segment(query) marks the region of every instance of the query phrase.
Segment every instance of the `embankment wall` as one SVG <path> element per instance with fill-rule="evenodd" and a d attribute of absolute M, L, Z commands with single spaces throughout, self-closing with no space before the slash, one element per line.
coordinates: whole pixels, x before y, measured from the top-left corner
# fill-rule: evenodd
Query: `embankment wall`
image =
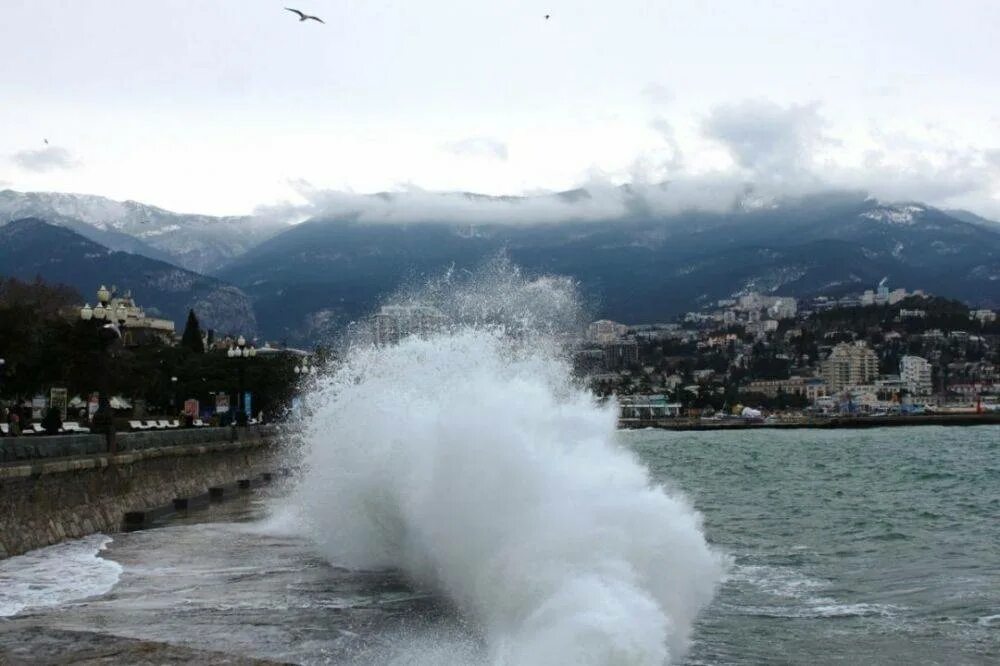
<path fill-rule="evenodd" d="M 0 559 L 65 540 L 99 532 L 113 532 L 122 529 L 126 514 L 172 503 L 175 499 L 202 496 L 209 488 L 226 486 L 273 470 L 277 459 L 277 432 L 267 428 L 242 428 L 234 442 L 230 429 L 211 429 L 119 434 L 117 455 L 97 452 L 103 447 L 103 438 L 91 435 L 43 438 L 18 443 L 21 457 L 0 464 Z M 11 439 L 0 440 L 0 450 L 10 445 Z"/>

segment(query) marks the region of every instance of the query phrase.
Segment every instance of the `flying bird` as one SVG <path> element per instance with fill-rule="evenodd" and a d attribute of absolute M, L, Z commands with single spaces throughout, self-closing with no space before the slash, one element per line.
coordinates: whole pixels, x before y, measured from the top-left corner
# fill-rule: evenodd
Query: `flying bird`
<path fill-rule="evenodd" d="M 286 7 L 285 9 L 298 15 L 300 22 L 308 20 L 314 20 L 321 23 L 325 23 L 323 20 L 316 16 L 308 15 L 301 11 L 296 9 Z"/>
<path fill-rule="evenodd" d="M 547 14 L 544 16 L 545 20 L 549 20 L 550 18 L 550 14 Z"/>
<path fill-rule="evenodd" d="M 46 138 L 43 139 L 43 140 L 46 145 L 50 144 L 49 143 L 48 139 Z"/>

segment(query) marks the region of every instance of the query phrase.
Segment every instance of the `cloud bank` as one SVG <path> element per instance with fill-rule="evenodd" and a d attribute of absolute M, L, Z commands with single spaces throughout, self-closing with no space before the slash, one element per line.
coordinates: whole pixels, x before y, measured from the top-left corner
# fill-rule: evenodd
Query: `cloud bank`
<path fill-rule="evenodd" d="M 475 225 L 611 220 L 636 215 L 668 216 L 692 210 L 718 212 L 772 205 L 782 199 L 835 190 L 867 193 L 883 201 L 918 201 L 946 208 L 968 208 L 1000 220 L 1000 200 L 990 209 L 990 192 L 1000 190 L 1000 150 L 955 147 L 941 148 L 940 136 L 876 132 L 869 148 L 856 160 L 843 159 L 844 141 L 833 135 L 818 103 L 781 106 L 770 101 L 752 100 L 715 107 L 701 119 L 698 129 L 701 140 L 721 148 L 731 161 L 730 166 L 696 173 L 688 164 L 689 150 L 663 110 L 649 122 L 657 144 L 637 160 L 625 178 L 593 170 L 578 188 L 562 192 L 537 192 L 522 196 L 487 196 L 462 192 L 436 192 L 405 184 L 390 192 L 366 194 L 320 188 L 299 180 L 293 187 L 306 203 L 258 209 L 258 214 L 302 220 L 311 217 L 341 218 L 367 222 L 405 223 L 436 222 Z M 451 152 L 504 159 L 507 154 L 504 142 L 476 137 L 449 145 Z"/>
<path fill-rule="evenodd" d="M 317 188 L 301 182 L 296 187 L 307 204 L 258 208 L 254 215 L 303 220 L 311 217 L 336 218 L 367 223 L 390 223 L 401 224 L 430 222 L 469 225 L 518 224 L 545 224 L 567 222 L 605 221 L 638 215 L 672 215 L 692 210 L 724 212 L 740 205 L 749 190 L 745 183 L 718 175 L 704 178 L 690 178 L 660 183 L 618 185 L 608 180 L 595 178 L 576 189 L 562 192 L 545 192 L 522 196 L 487 196 L 473 193 L 429 191 L 410 186 L 393 192 L 366 194 Z"/>

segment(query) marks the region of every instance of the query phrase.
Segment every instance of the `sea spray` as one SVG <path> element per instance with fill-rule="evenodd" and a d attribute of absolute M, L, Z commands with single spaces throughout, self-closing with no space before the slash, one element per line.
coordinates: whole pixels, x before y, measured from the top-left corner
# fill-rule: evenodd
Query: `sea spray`
<path fill-rule="evenodd" d="M 449 302 L 466 313 L 446 330 L 386 346 L 353 345 L 336 371 L 319 381 L 312 396 L 313 415 L 306 430 L 305 470 L 294 503 L 310 507 L 306 524 L 329 561 L 354 568 L 401 568 L 414 582 L 445 594 L 478 630 L 492 664 L 663 664 L 683 656 L 695 616 L 710 600 L 724 566 L 705 542 L 699 516 L 685 501 L 652 484 L 646 470 L 615 440 L 615 405 L 599 405 L 590 393 L 574 385 L 568 362 L 557 353 L 552 328 L 540 333 L 534 322 L 544 317 L 546 301 L 557 305 L 547 311 L 558 315 L 566 297 L 565 283 L 528 281 L 513 273 L 493 301 L 480 287 L 457 289 Z"/>

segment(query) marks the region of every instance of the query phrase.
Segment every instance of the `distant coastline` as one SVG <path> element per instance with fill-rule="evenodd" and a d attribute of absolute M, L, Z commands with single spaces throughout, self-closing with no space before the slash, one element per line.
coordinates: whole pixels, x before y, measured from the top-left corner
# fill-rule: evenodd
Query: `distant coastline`
<path fill-rule="evenodd" d="M 875 417 L 841 417 L 819 418 L 813 417 L 777 420 L 769 422 L 739 419 L 705 419 L 683 418 L 644 419 L 619 419 L 619 428 L 628 430 L 652 428 L 682 431 L 782 429 L 857 429 L 930 425 L 951 426 L 1000 425 L 1000 413 L 941 414 Z"/>

